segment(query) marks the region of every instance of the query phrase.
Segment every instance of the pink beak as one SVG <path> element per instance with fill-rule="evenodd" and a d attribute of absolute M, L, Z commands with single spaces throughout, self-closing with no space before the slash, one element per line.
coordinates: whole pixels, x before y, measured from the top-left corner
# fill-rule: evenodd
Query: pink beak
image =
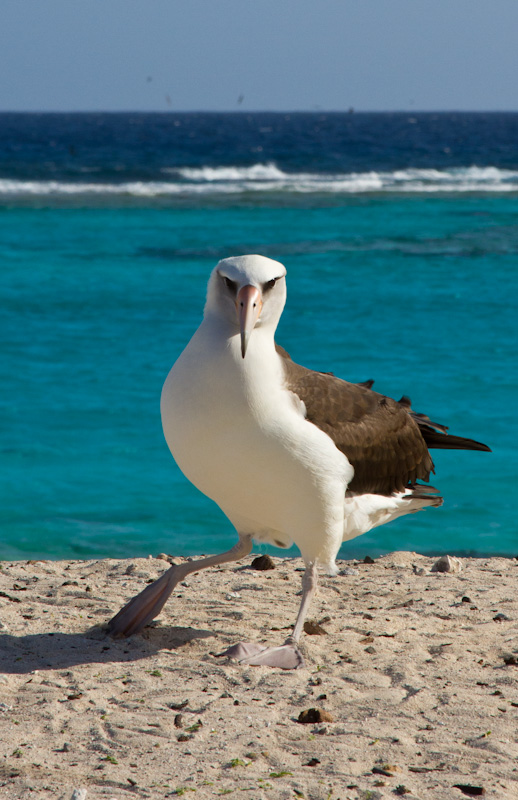
<path fill-rule="evenodd" d="M 240 289 L 236 299 L 236 308 L 239 319 L 241 338 L 241 349 L 242 357 L 245 358 L 250 335 L 258 319 L 262 309 L 262 300 L 260 290 L 251 285 L 246 285 Z"/>

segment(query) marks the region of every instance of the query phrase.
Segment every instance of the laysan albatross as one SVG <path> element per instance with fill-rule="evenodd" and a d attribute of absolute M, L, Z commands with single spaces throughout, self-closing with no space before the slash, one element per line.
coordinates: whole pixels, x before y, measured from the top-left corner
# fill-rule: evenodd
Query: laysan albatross
<path fill-rule="evenodd" d="M 306 564 L 301 604 L 292 634 L 279 648 L 241 642 L 224 652 L 243 663 L 290 669 L 303 665 L 298 644 L 317 581 L 317 567 L 336 574 L 335 560 L 341 543 L 405 514 L 443 503 L 436 489 L 418 482 L 427 481 L 434 467 L 428 448 L 490 450 L 485 444 L 447 434 L 444 426 L 431 422 L 427 416 L 413 412 L 407 397 L 397 402 L 370 389 L 370 384 L 352 384 L 328 374 L 312 371 L 297 364 L 273 340 L 286 300 L 286 269 L 281 263 L 256 254 L 222 259 L 211 273 L 202 323 L 170 371 L 162 390 L 161 409 L 165 438 L 180 469 L 195 486 L 218 504 L 238 532 L 238 542 L 229 552 L 173 566 L 129 602 L 108 624 L 112 635 L 129 635 L 139 631 L 158 615 L 175 586 L 189 574 L 211 566 L 235 561 L 250 553 L 253 539 L 282 547 L 296 543 Z"/>

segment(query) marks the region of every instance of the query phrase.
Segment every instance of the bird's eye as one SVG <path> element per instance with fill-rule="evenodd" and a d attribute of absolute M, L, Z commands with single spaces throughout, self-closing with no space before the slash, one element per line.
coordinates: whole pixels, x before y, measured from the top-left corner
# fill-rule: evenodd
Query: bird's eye
<path fill-rule="evenodd" d="M 229 278 L 223 275 L 223 279 L 225 284 L 227 288 L 231 293 L 235 295 L 237 291 L 237 283 Z"/>
<path fill-rule="evenodd" d="M 278 279 L 276 279 L 278 278 L 267 281 L 264 285 L 263 290 L 266 291 L 273 289 Z"/>

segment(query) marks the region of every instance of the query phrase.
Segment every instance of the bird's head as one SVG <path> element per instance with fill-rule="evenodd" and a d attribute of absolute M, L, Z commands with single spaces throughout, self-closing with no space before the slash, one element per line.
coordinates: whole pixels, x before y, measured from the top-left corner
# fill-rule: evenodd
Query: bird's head
<path fill-rule="evenodd" d="M 209 279 L 205 315 L 215 315 L 226 322 L 241 338 L 241 355 L 245 358 L 249 340 L 255 327 L 268 327 L 274 333 L 283 310 L 286 299 L 285 267 L 277 261 L 258 255 L 245 255 L 223 259 L 217 264 Z"/>

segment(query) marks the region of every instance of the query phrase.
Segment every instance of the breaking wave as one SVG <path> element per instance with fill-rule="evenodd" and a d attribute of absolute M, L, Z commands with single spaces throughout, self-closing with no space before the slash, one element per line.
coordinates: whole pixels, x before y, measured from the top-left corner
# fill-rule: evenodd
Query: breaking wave
<path fill-rule="evenodd" d="M 390 171 L 338 173 L 285 172 L 273 163 L 260 163 L 246 167 L 232 166 L 172 167 L 162 169 L 163 181 L 100 182 L 0 179 L 0 197 L 7 198 L 25 197 L 120 196 L 147 198 L 188 195 L 260 193 L 342 194 L 347 195 L 374 193 L 500 193 L 518 192 L 518 171 L 489 167 L 462 167 L 445 170 L 412 168 Z"/>

